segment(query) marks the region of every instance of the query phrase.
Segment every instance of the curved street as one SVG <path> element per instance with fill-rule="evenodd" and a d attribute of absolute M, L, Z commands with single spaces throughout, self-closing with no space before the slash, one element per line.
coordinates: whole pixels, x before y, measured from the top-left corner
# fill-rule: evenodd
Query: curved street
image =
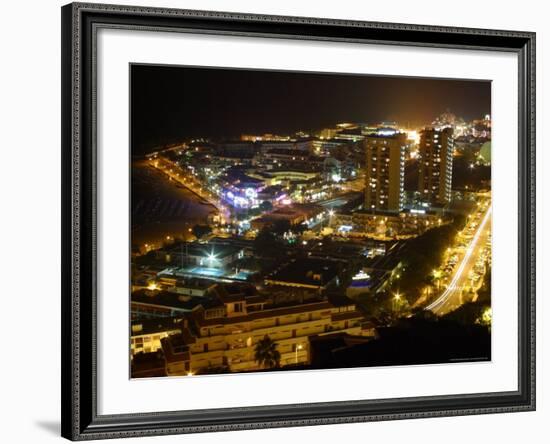
<path fill-rule="evenodd" d="M 449 282 L 439 297 L 427 306 L 425 310 L 429 310 L 438 315 L 443 315 L 457 308 L 465 302 L 464 297 L 464 293 L 467 288 L 473 287 L 471 276 L 477 261 L 479 260 L 481 254 L 484 249 L 491 232 L 491 218 L 492 208 L 489 202 L 485 211 L 481 216 L 468 224 L 478 224 L 471 240 L 466 247 L 462 257 L 454 269 Z"/>

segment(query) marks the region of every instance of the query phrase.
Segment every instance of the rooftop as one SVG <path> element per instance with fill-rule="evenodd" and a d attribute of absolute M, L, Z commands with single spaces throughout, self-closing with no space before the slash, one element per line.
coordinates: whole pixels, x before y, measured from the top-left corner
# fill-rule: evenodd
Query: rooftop
<path fill-rule="evenodd" d="M 151 305 L 184 311 L 190 311 L 194 308 L 203 303 L 204 303 L 205 297 L 195 297 L 185 296 L 165 291 L 157 291 L 139 290 L 132 293 L 131 298 L 131 303 L 134 303 Z"/>
<path fill-rule="evenodd" d="M 167 268 L 156 274 L 159 279 L 165 278 L 172 279 L 176 279 L 175 287 L 194 289 L 203 290 L 208 288 L 215 284 L 213 284 L 212 280 L 198 277 L 187 277 L 189 276 L 182 277 L 181 273 L 177 272 L 181 269 L 175 268 Z"/>
<path fill-rule="evenodd" d="M 199 326 L 205 326 L 225 324 L 237 324 L 254 320 L 274 317 L 297 313 L 308 313 L 314 311 L 330 309 L 334 307 L 334 305 L 327 301 L 318 301 L 311 303 L 306 303 L 281 307 L 273 307 L 253 312 L 240 316 L 206 319 L 202 317 L 197 313 L 195 319 Z"/>
<path fill-rule="evenodd" d="M 236 283 L 232 284 L 226 283 L 228 284 L 220 284 L 216 286 L 215 293 L 219 300 L 224 303 L 233 302 L 242 300 L 247 299 L 254 298 L 257 294 L 256 288 L 252 285 L 244 284 L 240 284 Z"/>
<path fill-rule="evenodd" d="M 268 154 L 272 154 L 285 155 L 292 156 L 309 157 L 308 153 L 302 150 L 289 148 L 272 148 L 267 151 Z"/>
<path fill-rule="evenodd" d="M 208 257 L 213 254 L 219 259 L 237 254 L 241 249 L 241 248 L 225 243 L 212 243 L 204 244 L 197 242 L 180 242 L 164 248 L 165 252 L 195 256 Z"/>
<path fill-rule="evenodd" d="M 144 335 L 162 332 L 166 331 L 175 330 L 181 329 L 181 325 L 182 317 L 172 317 L 168 318 L 147 319 L 138 321 L 133 321 L 131 327 L 131 336 L 137 336 Z"/>
<path fill-rule="evenodd" d="M 302 258 L 304 259 L 294 260 L 284 265 L 267 278 L 267 281 L 295 284 L 323 287 L 329 283 L 337 276 L 339 269 L 339 263 L 333 260 L 314 258 Z"/>

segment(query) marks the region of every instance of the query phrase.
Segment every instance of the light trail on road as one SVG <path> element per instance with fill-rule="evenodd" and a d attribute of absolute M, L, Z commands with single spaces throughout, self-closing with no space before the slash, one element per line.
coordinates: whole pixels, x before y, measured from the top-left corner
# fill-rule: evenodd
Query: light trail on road
<path fill-rule="evenodd" d="M 484 229 L 487 222 L 490 218 L 492 207 L 490 206 L 480 224 L 455 274 L 444 292 L 432 303 L 426 307 L 426 310 L 432 311 L 436 309 L 447 301 L 455 289 L 457 283 L 461 277 L 471 255 L 475 249 L 477 243 Z"/>

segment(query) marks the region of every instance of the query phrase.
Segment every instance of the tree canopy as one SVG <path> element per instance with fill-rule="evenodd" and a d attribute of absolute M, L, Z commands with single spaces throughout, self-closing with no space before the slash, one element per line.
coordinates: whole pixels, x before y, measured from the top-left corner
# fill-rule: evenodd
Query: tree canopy
<path fill-rule="evenodd" d="M 280 353 L 277 349 L 277 344 L 267 335 L 262 339 L 258 342 L 255 347 L 255 360 L 261 367 L 266 368 L 278 368 L 280 365 L 280 361 L 281 357 Z"/>

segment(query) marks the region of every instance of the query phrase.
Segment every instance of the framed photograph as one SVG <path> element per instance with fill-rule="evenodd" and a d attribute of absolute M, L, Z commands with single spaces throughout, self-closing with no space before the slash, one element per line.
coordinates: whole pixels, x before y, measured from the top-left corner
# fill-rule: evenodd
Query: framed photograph
<path fill-rule="evenodd" d="M 74 3 L 62 7 L 62 436 L 76 440 L 524 411 L 535 409 L 535 34 L 525 32 Z"/>

